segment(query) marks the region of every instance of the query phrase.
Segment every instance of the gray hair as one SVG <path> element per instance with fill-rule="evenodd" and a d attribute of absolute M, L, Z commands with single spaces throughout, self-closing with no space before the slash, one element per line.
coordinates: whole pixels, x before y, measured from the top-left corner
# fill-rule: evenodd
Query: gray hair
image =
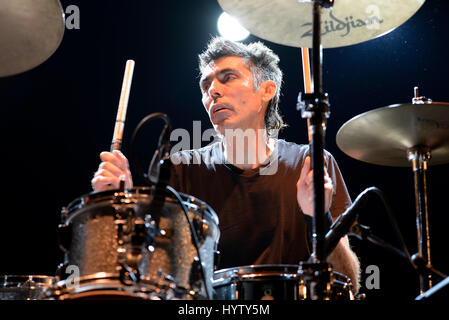
<path fill-rule="evenodd" d="M 249 62 L 249 68 L 253 75 L 254 81 L 254 86 L 257 90 L 264 81 L 272 80 L 277 86 L 275 95 L 269 102 L 265 115 L 265 126 L 269 136 L 276 136 L 279 130 L 286 126 L 280 114 L 278 105 L 279 101 L 283 74 L 278 65 L 279 61 L 279 57 L 270 49 L 260 42 L 256 42 L 246 45 L 242 43 L 236 42 L 220 37 L 215 37 L 210 40 L 206 49 L 199 56 L 199 68 L 201 72 L 213 61 L 226 56 L 234 56 L 241 57 Z"/>

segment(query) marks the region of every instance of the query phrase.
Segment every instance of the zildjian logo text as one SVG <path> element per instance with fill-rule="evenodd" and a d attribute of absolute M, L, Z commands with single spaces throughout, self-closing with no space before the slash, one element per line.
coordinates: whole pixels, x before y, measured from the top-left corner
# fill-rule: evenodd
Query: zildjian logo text
<path fill-rule="evenodd" d="M 359 19 L 355 19 L 351 16 L 343 18 L 345 21 L 341 20 L 337 18 L 330 11 L 330 16 L 331 20 L 324 20 L 322 27 L 322 35 L 335 32 L 345 32 L 339 36 L 344 37 L 350 33 L 352 29 L 354 29 L 366 26 L 367 27 L 371 26 L 372 27 L 380 24 L 385 21 L 377 16 L 371 16 L 365 20 Z M 301 38 L 308 37 L 312 37 L 312 29 L 311 29 L 302 34 Z M 308 26 L 312 26 L 312 23 L 306 23 L 301 26 L 303 27 Z"/>

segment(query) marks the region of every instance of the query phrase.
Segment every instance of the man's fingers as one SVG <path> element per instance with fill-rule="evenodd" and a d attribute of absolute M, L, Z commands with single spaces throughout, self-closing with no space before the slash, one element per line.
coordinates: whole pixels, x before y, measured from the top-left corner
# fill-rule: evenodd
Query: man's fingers
<path fill-rule="evenodd" d="M 308 155 L 305 159 L 301 172 L 300 177 L 298 182 L 302 182 L 306 185 L 312 185 L 313 183 L 313 171 L 311 168 L 311 159 Z M 324 175 L 325 183 L 326 183 L 331 180 L 326 167 L 325 165 L 324 170 Z"/>
<path fill-rule="evenodd" d="M 116 177 L 108 176 L 97 176 L 92 179 L 91 183 L 93 188 L 98 191 L 101 191 L 118 188 L 119 184 L 119 179 Z"/>
<path fill-rule="evenodd" d="M 129 168 L 128 159 L 124 156 L 122 152 L 118 150 L 114 150 L 113 153 L 119 160 L 121 164 L 123 169 L 127 169 Z"/>
<path fill-rule="evenodd" d="M 325 184 L 324 185 L 325 189 L 329 190 L 333 190 L 333 184 L 332 179 L 328 176 L 326 176 L 324 180 Z"/>
<path fill-rule="evenodd" d="M 313 170 L 309 171 L 304 180 L 305 184 L 308 186 L 312 186 L 313 184 L 313 171 L 311 171 Z"/>
<path fill-rule="evenodd" d="M 119 188 L 120 184 L 120 178 L 125 179 L 125 188 L 129 189 L 133 187 L 132 179 L 127 158 L 118 150 L 115 150 L 111 152 L 101 152 L 100 155 L 101 162 L 98 169 L 95 173 L 91 183 L 94 190 L 99 191 L 110 190 Z"/>
<path fill-rule="evenodd" d="M 307 156 L 306 157 L 303 164 L 300 175 L 298 183 L 299 182 L 304 181 L 309 173 L 310 169 L 310 158 L 311 157 Z"/>
<path fill-rule="evenodd" d="M 112 174 L 113 176 L 117 176 L 117 177 L 124 174 L 124 171 L 119 167 L 118 167 L 110 162 L 102 162 L 99 167 L 99 170 L 103 170 L 108 172 Z"/>
<path fill-rule="evenodd" d="M 104 162 L 109 162 L 113 164 L 122 170 L 127 170 L 128 168 L 128 162 L 127 160 L 120 151 L 114 150 L 113 153 L 109 152 L 102 152 L 100 155 L 100 159 Z"/>

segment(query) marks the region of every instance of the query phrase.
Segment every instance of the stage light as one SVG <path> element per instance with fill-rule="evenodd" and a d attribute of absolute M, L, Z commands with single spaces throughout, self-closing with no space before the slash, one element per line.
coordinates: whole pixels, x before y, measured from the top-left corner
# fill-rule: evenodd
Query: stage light
<path fill-rule="evenodd" d="M 236 19 L 225 12 L 223 12 L 218 19 L 217 26 L 219 33 L 224 37 L 230 40 L 237 41 L 241 41 L 249 36 L 250 32 L 240 25 L 240 24 Z"/>

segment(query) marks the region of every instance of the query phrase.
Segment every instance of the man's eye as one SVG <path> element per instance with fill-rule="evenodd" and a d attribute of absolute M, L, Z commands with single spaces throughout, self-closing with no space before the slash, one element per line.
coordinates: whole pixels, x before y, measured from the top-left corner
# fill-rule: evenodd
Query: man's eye
<path fill-rule="evenodd" d="M 224 77 L 224 81 L 228 81 L 236 78 L 236 76 L 232 74 L 228 74 Z"/>
<path fill-rule="evenodd" d="M 203 92 L 207 91 L 210 85 L 209 83 L 204 83 L 201 88 Z"/>

